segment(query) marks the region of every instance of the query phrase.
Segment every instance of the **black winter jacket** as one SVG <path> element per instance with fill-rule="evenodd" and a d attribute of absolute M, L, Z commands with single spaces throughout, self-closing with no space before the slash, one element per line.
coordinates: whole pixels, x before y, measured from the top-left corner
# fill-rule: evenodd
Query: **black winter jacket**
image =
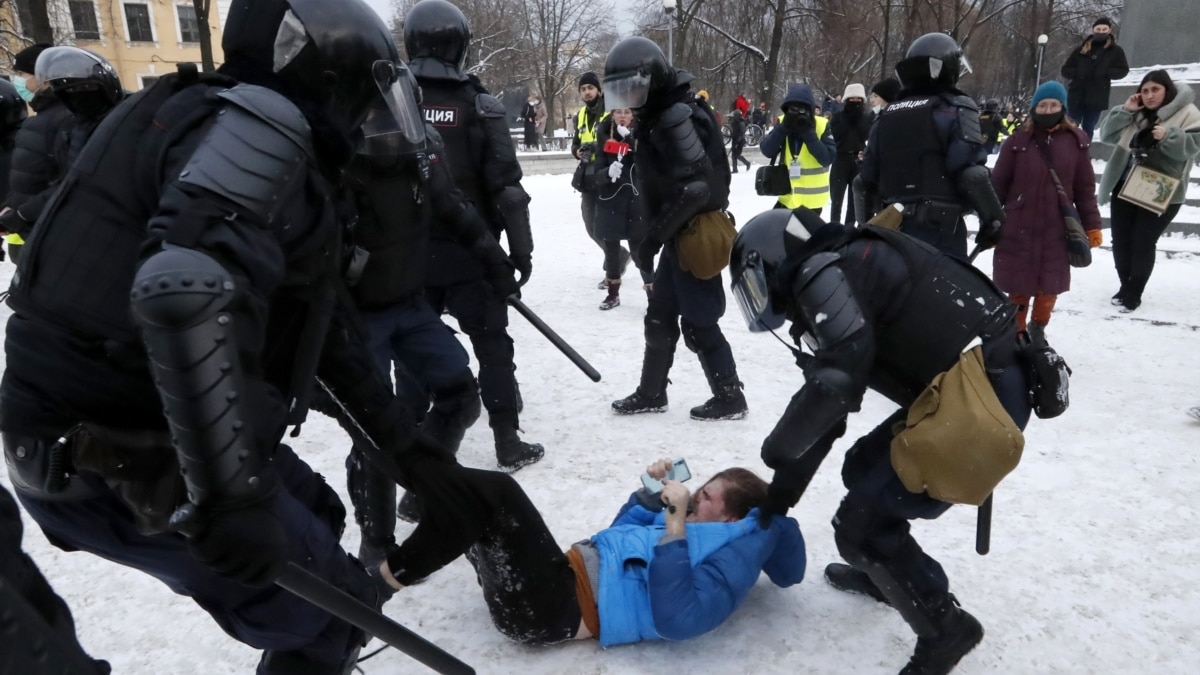
<path fill-rule="evenodd" d="M 874 118 L 873 114 L 868 110 L 860 110 L 857 115 L 853 115 L 844 109 L 832 115 L 831 127 L 838 154 L 855 155 L 865 150 L 866 144 Z"/>
<path fill-rule="evenodd" d="M 41 212 L 67 167 L 61 166 L 58 159 L 62 151 L 60 145 L 65 142 L 64 133 L 74 118 L 68 109 L 47 89 L 37 94 L 31 103 L 36 115 L 26 120 L 16 135 L 12 158 L 9 190 L 6 205 L 13 209 L 0 218 L 0 227 L 10 232 L 14 232 L 27 239 Z"/>
<path fill-rule="evenodd" d="M 1073 110 L 1104 110 L 1108 108 L 1112 80 L 1123 78 L 1128 74 L 1130 69 L 1123 49 L 1115 43 L 1115 39 L 1110 37 L 1104 47 L 1096 48 L 1093 44 L 1086 54 L 1082 52 L 1091 39 L 1090 35 L 1077 50 L 1073 51 L 1061 70 L 1062 76 L 1070 81 L 1068 88 L 1068 107 Z"/>

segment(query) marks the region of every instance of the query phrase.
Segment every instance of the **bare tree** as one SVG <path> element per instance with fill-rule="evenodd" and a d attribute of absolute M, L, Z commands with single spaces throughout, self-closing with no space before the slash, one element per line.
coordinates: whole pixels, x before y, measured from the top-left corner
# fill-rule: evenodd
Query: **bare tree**
<path fill-rule="evenodd" d="M 556 105 L 562 95 L 571 88 L 584 65 L 594 62 L 605 42 L 611 43 L 612 36 L 607 22 L 612 13 L 612 6 L 605 0 L 522 0 L 525 16 L 528 22 L 527 38 L 537 83 L 551 119 L 556 119 Z"/>
<path fill-rule="evenodd" d="M 211 29 L 209 22 L 211 0 L 193 0 L 199 35 L 199 41 L 202 69 L 207 72 L 215 71 Z"/>

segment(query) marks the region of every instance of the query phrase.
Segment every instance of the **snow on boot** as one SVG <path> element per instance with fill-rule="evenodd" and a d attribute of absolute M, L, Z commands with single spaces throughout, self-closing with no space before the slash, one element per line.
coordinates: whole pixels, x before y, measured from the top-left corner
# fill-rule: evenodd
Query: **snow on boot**
<path fill-rule="evenodd" d="M 984 630 L 977 619 L 959 607 L 957 599 L 948 593 L 930 617 L 936 630 L 935 634 L 919 637 L 915 650 L 908 664 L 900 671 L 900 675 L 945 675 L 951 672 L 956 664 L 982 640 Z"/>
<path fill-rule="evenodd" d="M 607 296 L 599 306 L 599 310 L 610 310 L 620 305 L 619 291 L 620 291 L 621 282 L 618 278 L 617 280 L 606 280 L 608 292 Z"/>
<path fill-rule="evenodd" d="M 830 563 L 825 567 L 824 575 L 827 582 L 835 589 L 850 593 L 868 596 L 879 602 L 890 605 L 889 601 L 873 582 L 867 574 L 845 563 Z"/>
<path fill-rule="evenodd" d="M 666 411 L 668 407 L 668 400 L 665 390 L 657 395 L 646 395 L 640 387 L 628 397 L 612 402 L 612 409 L 619 414 L 635 414 L 651 412 L 656 413 L 661 413 Z"/>
<path fill-rule="evenodd" d="M 499 470 L 506 473 L 513 473 L 525 466 L 535 463 L 544 457 L 545 452 L 542 444 L 532 443 L 527 443 L 521 440 L 518 434 L 518 423 L 514 416 L 505 415 L 491 420 L 495 441 L 497 464 Z"/>
<path fill-rule="evenodd" d="M 742 383 L 735 380 L 729 383 L 716 387 L 715 395 L 702 405 L 692 408 L 690 412 L 692 419 L 707 421 L 728 420 L 737 420 L 742 419 L 748 414 L 748 407 L 742 389 Z"/>

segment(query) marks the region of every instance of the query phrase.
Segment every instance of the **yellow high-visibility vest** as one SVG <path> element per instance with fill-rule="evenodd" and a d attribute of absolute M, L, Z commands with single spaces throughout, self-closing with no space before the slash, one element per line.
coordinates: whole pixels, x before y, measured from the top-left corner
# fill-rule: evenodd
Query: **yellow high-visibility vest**
<path fill-rule="evenodd" d="M 579 111 L 576 116 L 577 128 L 577 134 L 580 144 L 591 143 L 595 143 L 597 139 L 596 134 L 596 128 L 600 122 L 611 116 L 609 112 L 604 112 L 592 125 L 588 126 L 586 122 L 587 118 L 587 108 L 585 104 Z M 595 152 L 590 159 L 595 159 Z"/>
<path fill-rule="evenodd" d="M 799 157 L 800 175 L 791 180 L 792 194 L 778 196 L 778 202 L 791 210 L 802 206 L 812 209 L 822 208 L 830 202 L 830 168 L 822 165 L 810 152 L 806 145 L 802 145 Z M 820 139 L 829 123 L 824 117 L 814 117 L 816 135 Z M 784 165 L 790 167 L 793 157 L 789 142 L 785 139 L 783 154 Z M 782 115 L 778 120 L 782 123 Z"/>

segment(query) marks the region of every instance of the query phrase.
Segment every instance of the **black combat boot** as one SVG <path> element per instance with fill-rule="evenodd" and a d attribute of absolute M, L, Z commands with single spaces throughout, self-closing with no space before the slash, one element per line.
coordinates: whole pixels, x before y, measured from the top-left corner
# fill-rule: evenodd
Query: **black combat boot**
<path fill-rule="evenodd" d="M 716 374 L 708 359 L 702 351 L 699 355 L 701 364 L 713 395 L 706 403 L 691 409 L 690 414 L 693 419 L 707 421 L 743 419 L 749 410 L 742 391 L 742 383 L 738 380 L 736 371 L 726 374 Z"/>
<path fill-rule="evenodd" d="M 982 640 L 984 630 L 977 619 L 960 608 L 956 598 L 951 594 L 946 594 L 930 607 L 931 619 L 936 632 L 928 636 L 919 636 L 915 651 L 909 662 L 902 670 L 900 675 L 945 675 L 951 672 L 956 664 Z"/>
<path fill-rule="evenodd" d="M 637 389 L 631 396 L 612 402 L 612 409 L 619 414 L 634 414 L 650 412 L 666 412 L 668 405 L 666 387 L 669 381 L 667 377 L 673 361 L 673 352 L 663 349 L 647 347 L 644 356 L 641 380 Z"/>
<path fill-rule="evenodd" d="M 890 605 L 889 601 L 873 582 L 867 574 L 845 563 L 830 563 L 825 567 L 824 575 L 827 582 L 836 589 L 846 592 L 868 596 L 879 602 Z"/>
<path fill-rule="evenodd" d="M 491 417 L 490 424 L 494 433 L 498 469 L 506 473 L 513 473 L 527 465 L 535 463 L 544 457 L 544 448 L 541 444 L 524 442 L 519 437 L 518 433 L 519 429 L 516 414 L 496 414 Z"/>
<path fill-rule="evenodd" d="M 481 414 L 481 404 L 478 384 L 474 377 L 468 374 L 460 382 L 432 392 L 432 406 L 421 424 L 421 431 L 428 435 L 452 453 L 456 454 L 467 429 L 473 425 Z"/>

